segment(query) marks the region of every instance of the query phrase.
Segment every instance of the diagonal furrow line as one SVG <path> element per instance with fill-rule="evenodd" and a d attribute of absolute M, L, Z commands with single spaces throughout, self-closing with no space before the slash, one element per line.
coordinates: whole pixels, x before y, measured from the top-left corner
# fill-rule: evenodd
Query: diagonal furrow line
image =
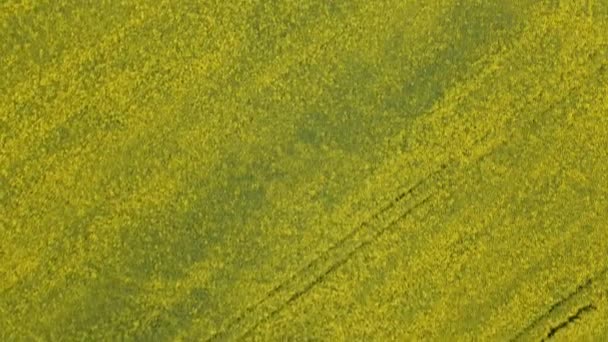
<path fill-rule="evenodd" d="M 550 308 L 542 314 L 535 318 L 531 323 L 526 326 L 513 337 L 509 341 L 513 341 L 517 340 L 534 329 L 534 328 L 538 326 L 540 322 L 546 319 L 558 309 L 577 296 L 581 295 L 592 286 L 593 282 L 600 278 L 608 272 L 608 267 L 606 267 L 596 274 L 577 286 L 575 290 L 571 291 L 571 292 L 561 299 L 552 304 Z"/>
<path fill-rule="evenodd" d="M 257 327 L 277 314 L 290 304 L 304 295 L 350 259 L 356 252 L 373 243 L 395 224 L 409 215 L 416 209 L 427 203 L 433 195 L 429 190 L 437 187 L 435 181 L 444 174 L 448 166 L 457 166 L 452 162 L 440 164 L 436 169 L 420 179 L 391 198 L 367 219 L 341 238 L 332 246 L 319 254 L 307 264 L 281 283 L 266 293 L 263 298 L 246 308 L 224 327 L 209 337 L 206 341 L 219 340 L 227 340 L 244 336 L 252 332 Z M 491 131 L 487 131 L 476 140 L 474 145 L 479 145 L 491 135 Z M 418 194 L 422 199 L 416 201 L 416 192 L 426 184 L 427 186 L 426 195 Z M 403 206 L 413 202 L 412 206 L 406 209 L 398 209 L 398 205 Z M 492 153 L 493 149 L 484 154 L 484 157 Z M 382 222 L 389 222 L 383 226 Z"/>
<path fill-rule="evenodd" d="M 580 319 L 582 314 L 592 311 L 597 310 L 596 306 L 592 304 L 589 304 L 585 306 L 578 309 L 576 313 L 568 317 L 567 319 L 556 326 L 551 328 L 549 332 L 546 337 L 541 341 L 545 341 L 551 338 L 560 330 L 565 328 L 572 323 Z"/>
<path fill-rule="evenodd" d="M 431 173 L 400 193 L 377 211 L 368 219 L 346 234 L 331 247 L 321 253 L 297 272 L 271 290 L 260 300 L 243 311 L 224 328 L 212 335 L 208 340 L 220 340 L 242 336 L 252 331 L 260 324 L 277 314 L 291 303 L 307 293 L 329 275 L 343 265 L 361 249 L 373 243 L 384 233 L 398 222 L 406 217 L 419 207 L 427 203 L 432 196 L 428 191 L 418 191 L 425 183 L 429 183 L 448 166 L 442 165 L 439 169 Z"/>
<path fill-rule="evenodd" d="M 363 242 L 358 245 L 352 250 L 346 254 L 343 258 L 339 259 L 326 270 L 318 276 L 311 282 L 302 289 L 292 294 L 287 301 L 283 303 L 277 308 L 266 316 L 262 318 L 253 326 L 247 329 L 242 335 L 243 337 L 256 330 L 257 327 L 263 323 L 271 319 L 283 310 L 289 305 L 305 295 L 317 285 L 323 282 L 327 276 L 334 272 L 349 261 L 354 255 L 365 247 L 374 243 L 387 231 L 397 223 L 409 215 L 416 209 L 422 206 L 428 202 L 432 195 L 427 196 L 404 213 L 391 221 L 388 225 L 376 232 L 371 239 Z"/>

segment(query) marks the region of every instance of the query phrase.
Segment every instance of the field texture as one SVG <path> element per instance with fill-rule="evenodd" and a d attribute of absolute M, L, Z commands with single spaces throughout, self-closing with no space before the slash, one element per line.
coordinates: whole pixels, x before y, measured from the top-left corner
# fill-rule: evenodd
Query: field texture
<path fill-rule="evenodd" d="M 289 0 L 184 1 L 146 0 L 2 0 L 0 8 L 0 341 L 108 340 L 269 341 L 556 340 L 608 341 L 608 1 L 456 0 Z"/>

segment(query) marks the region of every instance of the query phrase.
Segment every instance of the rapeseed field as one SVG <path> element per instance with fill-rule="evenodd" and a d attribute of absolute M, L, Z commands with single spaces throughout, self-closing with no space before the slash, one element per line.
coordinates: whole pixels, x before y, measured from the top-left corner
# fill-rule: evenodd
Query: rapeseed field
<path fill-rule="evenodd" d="M 608 1 L 523 0 L 233 1 L 205 0 L 4 0 L 0 5 L 0 341 L 234 341 L 539 341 L 608 341 Z"/>

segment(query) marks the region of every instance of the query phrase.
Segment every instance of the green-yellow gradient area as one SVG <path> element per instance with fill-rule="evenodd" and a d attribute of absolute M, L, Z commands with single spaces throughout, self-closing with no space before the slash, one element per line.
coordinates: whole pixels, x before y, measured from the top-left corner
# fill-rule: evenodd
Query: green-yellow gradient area
<path fill-rule="evenodd" d="M 4 0 L 0 6 L 0 341 L 92 340 L 263 341 L 560 340 L 608 341 L 608 0 L 544 1 L 405 0 L 292 1 Z"/>

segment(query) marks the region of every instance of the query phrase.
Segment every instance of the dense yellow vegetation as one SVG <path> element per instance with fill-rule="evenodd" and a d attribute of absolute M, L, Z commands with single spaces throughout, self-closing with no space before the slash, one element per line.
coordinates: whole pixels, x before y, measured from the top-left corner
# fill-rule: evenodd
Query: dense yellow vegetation
<path fill-rule="evenodd" d="M 402 340 L 608 340 L 608 2 L 603 0 L 433 1 L 295 1 L 5 0 L 0 7 L 0 340 Z"/>

